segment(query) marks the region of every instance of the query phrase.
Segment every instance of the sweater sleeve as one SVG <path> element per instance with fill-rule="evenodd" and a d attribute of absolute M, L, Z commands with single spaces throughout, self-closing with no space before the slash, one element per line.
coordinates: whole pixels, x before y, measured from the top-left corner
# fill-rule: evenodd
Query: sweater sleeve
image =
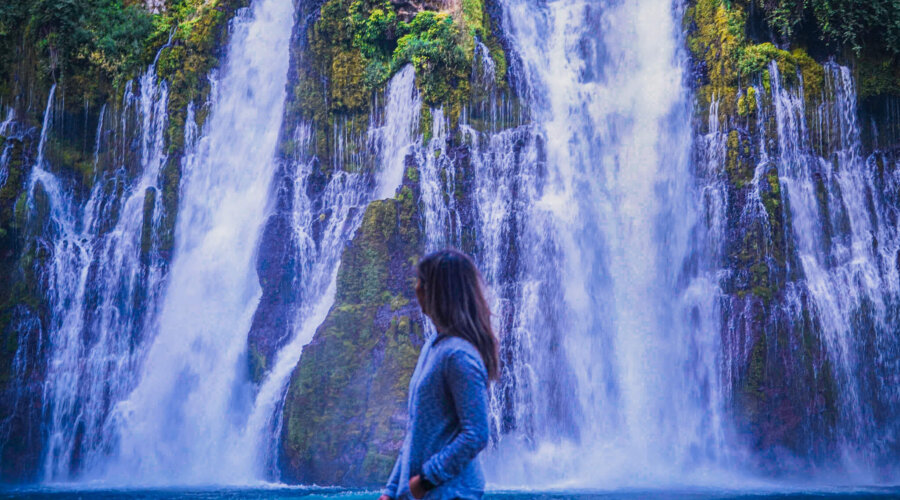
<path fill-rule="evenodd" d="M 388 481 L 385 487 L 382 491 L 382 494 L 387 496 L 393 499 L 397 499 L 397 492 L 399 484 L 399 480 L 401 465 L 401 461 L 403 454 L 402 449 L 393 468 Z"/>
<path fill-rule="evenodd" d="M 448 356 L 445 366 L 445 378 L 460 424 L 460 429 L 454 439 L 426 461 L 423 467 L 423 474 L 426 479 L 437 486 L 460 474 L 463 470 L 487 444 L 489 433 L 487 379 L 487 374 L 481 359 L 465 351 L 457 351 Z"/>

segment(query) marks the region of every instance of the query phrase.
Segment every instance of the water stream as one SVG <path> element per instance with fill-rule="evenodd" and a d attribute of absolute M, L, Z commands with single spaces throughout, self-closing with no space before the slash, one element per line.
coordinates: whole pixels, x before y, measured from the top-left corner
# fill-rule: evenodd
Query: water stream
<path fill-rule="evenodd" d="M 515 235 L 519 271 L 508 355 L 517 373 L 503 390 L 514 408 L 504 417 L 511 432 L 500 439 L 494 466 L 503 484 L 563 484 L 577 479 L 579 485 L 653 482 L 677 478 L 686 465 L 719 457 L 722 442 L 718 331 L 716 249 L 706 245 L 710 228 L 694 201 L 707 187 L 692 173 L 689 94 L 682 81 L 684 62 L 679 14 L 668 2 L 551 2 L 507 0 L 504 5 L 503 26 L 522 58 L 521 73 L 536 124 L 534 167 L 517 167 L 516 227 L 506 232 Z M 490 221 L 509 210 L 497 201 L 484 207 L 485 235 L 497 234 Z M 491 151 L 502 150 L 503 131 Z M 488 266 L 488 274 L 496 274 L 497 263 Z"/>

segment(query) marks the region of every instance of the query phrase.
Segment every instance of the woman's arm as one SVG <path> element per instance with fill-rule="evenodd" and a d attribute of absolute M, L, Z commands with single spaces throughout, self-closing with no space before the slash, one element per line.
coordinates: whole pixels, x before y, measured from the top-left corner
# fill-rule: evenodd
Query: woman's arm
<path fill-rule="evenodd" d="M 436 486 L 458 475 L 477 455 L 487 444 L 489 436 L 487 374 L 480 359 L 465 351 L 456 351 L 447 358 L 445 368 L 445 379 L 450 391 L 461 427 L 460 431 L 453 440 L 437 453 L 428 459 L 423 467 L 423 477 Z"/>
<path fill-rule="evenodd" d="M 397 491 L 399 483 L 399 479 L 401 466 L 401 461 L 403 454 L 402 448 L 393 468 L 388 481 L 385 487 L 382 491 L 382 497 L 386 496 L 391 499 L 397 499 Z"/>

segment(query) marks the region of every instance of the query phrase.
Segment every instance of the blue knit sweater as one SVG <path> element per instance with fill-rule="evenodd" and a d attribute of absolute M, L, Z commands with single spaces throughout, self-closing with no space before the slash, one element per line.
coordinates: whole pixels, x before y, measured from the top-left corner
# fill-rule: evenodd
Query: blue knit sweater
<path fill-rule="evenodd" d="M 488 442 L 489 429 L 488 416 L 487 370 L 478 351 L 470 342 L 455 336 L 437 336 L 426 340 L 410 382 L 408 407 L 409 413 L 406 435 L 399 456 L 383 493 L 397 500 L 413 500 L 408 485 L 409 479 L 419 474 L 437 486 L 426 494 L 426 500 L 450 500 L 455 498 L 477 500 L 483 496 L 484 477 L 478 455 Z"/>

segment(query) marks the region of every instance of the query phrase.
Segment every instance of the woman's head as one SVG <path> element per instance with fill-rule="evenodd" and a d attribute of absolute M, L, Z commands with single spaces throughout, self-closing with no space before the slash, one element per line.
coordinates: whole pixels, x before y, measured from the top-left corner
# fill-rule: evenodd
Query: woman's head
<path fill-rule="evenodd" d="M 441 250 L 426 256 L 420 260 L 417 268 L 418 280 L 416 292 L 419 303 L 424 313 L 429 316 L 441 334 L 458 336 L 472 343 L 480 353 L 488 372 L 489 378 L 495 381 L 499 375 L 499 366 L 498 343 L 490 325 L 490 311 L 484 293 L 481 276 L 472 260 L 466 254 L 453 250 Z"/>

